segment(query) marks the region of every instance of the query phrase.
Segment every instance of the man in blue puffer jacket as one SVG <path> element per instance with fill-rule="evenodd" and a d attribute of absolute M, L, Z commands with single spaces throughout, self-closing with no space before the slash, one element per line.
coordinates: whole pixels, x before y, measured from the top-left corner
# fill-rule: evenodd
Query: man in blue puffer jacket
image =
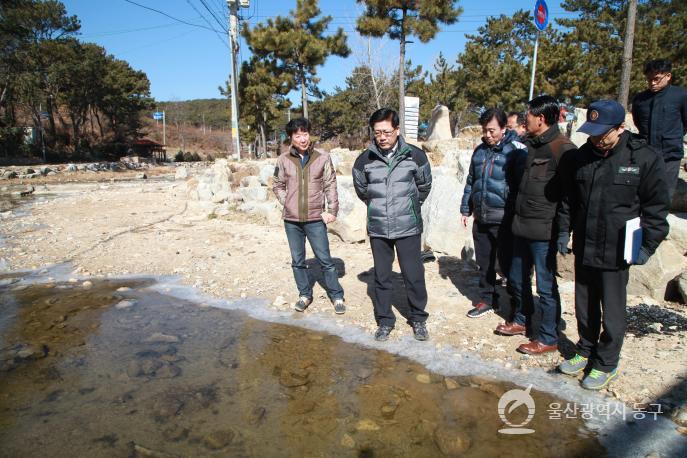
<path fill-rule="evenodd" d="M 468 317 L 476 318 L 492 312 L 497 304 L 496 277 L 496 260 L 502 272 L 508 275 L 512 256 L 512 235 L 510 227 L 516 194 L 527 156 L 527 147 L 519 142 L 517 132 L 506 129 L 507 117 L 504 111 L 497 109 L 488 109 L 480 117 L 479 121 L 483 131 L 483 141 L 473 153 L 460 208 L 462 224 L 466 228 L 470 215 L 474 216 L 473 233 L 476 260 L 479 267 L 479 278 L 480 300 L 468 313 Z"/>

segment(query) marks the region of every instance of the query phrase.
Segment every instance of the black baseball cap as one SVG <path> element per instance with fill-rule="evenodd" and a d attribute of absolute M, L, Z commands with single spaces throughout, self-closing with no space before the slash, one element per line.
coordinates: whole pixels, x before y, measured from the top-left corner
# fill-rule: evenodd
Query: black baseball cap
<path fill-rule="evenodd" d="M 577 131 L 585 133 L 591 136 L 596 136 L 604 134 L 613 128 L 625 123 L 625 110 L 619 103 L 613 100 L 601 100 L 590 104 L 587 111 L 587 120 Z"/>

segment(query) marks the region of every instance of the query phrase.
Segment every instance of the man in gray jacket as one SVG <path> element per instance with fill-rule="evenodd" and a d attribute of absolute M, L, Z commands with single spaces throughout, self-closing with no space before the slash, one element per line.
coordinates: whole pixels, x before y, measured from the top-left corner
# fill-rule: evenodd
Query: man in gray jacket
<path fill-rule="evenodd" d="M 373 301 L 375 318 L 378 328 L 375 334 L 375 340 L 386 341 L 395 324 L 395 316 L 391 308 L 392 290 L 392 263 L 397 252 L 410 310 L 408 319 L 417 340 L 427 340 L 429 336 L 425 325 L 428 315 L 426 311 L 427 295 L 421 253 L 421 234 L 423 229 L 421 213 L 421 206 L 431 190 L 431 168 L 425 153 L 421 150 L 406 143 L 399 133 L 399 116 L 394 110 L 383 108 L 372 114 L 368 123 L 374 134 L 374 142 L 356 159 L 353 169 L 353 180 L 357 195 L 367 206 L 367 227 L 374 262 L 375 284 Z"/>

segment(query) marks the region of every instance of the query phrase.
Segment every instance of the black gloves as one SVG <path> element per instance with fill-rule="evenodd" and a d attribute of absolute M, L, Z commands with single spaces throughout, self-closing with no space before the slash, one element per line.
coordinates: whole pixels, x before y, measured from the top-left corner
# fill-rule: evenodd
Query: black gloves
<path fill-rule="evenodd" d="M 643 265 L 647 262 L 651 255 L 643 248 L 645 247 L 641 247 L 639 251 L 636 259 L 634 263 L 634 265 Z"/>
<path fill-rule="evenodd" d="M 567 232 L 562 232 L 560 233 L 559 233 L 556 246 L 559 253 L 563 256 L 564 256 L 569 253 L 568 252 L 568 245 L 570 238 L 570 234 Z"/>

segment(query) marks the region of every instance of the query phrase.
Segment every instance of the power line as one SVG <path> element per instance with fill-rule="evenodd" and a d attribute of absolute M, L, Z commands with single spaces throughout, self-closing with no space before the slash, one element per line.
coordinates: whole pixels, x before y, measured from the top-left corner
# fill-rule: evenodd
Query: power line
<path fill-rule="evenodd" d="M 201 17 L 210 28 L 214 30 L 217 35 L 218 32 L 214 27 L 210 21 L 201 13 L 191 1 L 192 0 L 186 0 L 187 4 Z M 226 33 L 226 29 L 221 29 Z"/>
<path fill-rule="evenodd" d="M 135 2 L 131 0 L 123 0 L 126 2 L 137 6 L 163 15 L 178 22 L 195 27 L 201 28 L 212 31 L 216 33 L 218 32 L 213 28 L 209 28 L 202 25 L 189 22 L 172 16 L 162 11 L 140 4 Z"/>
<path fill-rule="evenodd" d="M 171 27 L 179 26 L 179 23 L 169 23 L 155 26 L 144 27 L 140 28 L 128 29 L 105 31 L 97 33 L 89 33 L 78 35 L 81 37 L 89 37 L 108 36 L 121 34 L 132 33 L 142 31 Z"/>
<path fill-rule="evenodd" d="M 228 48 L 228 46 L 220 35 L 218 31 L 214 29 L 214 28 L 207 18 L 192 4 L 190 0 L 186 0 L 189 5 L 193 8 L 208 25 L 214 32 L 217 37 L 224 46 Z M 226 33 L 226 29 L 222 29 L 225 31 Z"/>
<path fill-rule="evenodd" d="M 228 30 L 223 22 L 218 19 L 215 13 L 208 5 L 205 0 L 199 0 L 200 2 L 215 20 L 226 33 L 228 33 Z"/>

